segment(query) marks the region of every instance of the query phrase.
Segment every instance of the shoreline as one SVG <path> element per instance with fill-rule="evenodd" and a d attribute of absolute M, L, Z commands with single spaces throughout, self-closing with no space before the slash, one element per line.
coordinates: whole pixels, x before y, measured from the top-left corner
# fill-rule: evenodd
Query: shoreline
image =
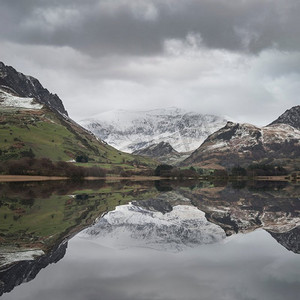
<path fill-rule="evenodd" d="M 50 176 L 42 176 L 20 175 L 0 175 L 0 182 L 22 182 L 53 181 L 70 180 L 70 177 Z M 98 180 L 109 181 L 119 181 L 123 180 L 134 181 L 145 181 L 168 180 L 174 180 L 174 178 L 163 177 L 155 176 L 133 176 L 129 177 L 111 176 L 105 177 L 85 177 L 81 179 L 83 180 L 94 181 Z M 249 178 L 237 177 L 236 179 L 237 181 L 241 180 L 254 181 L 252 180 L 261 181 L 283 181 L 288 182 L 292 180 L 286 176 L 256 176 L 258 177 Z M 192 178 L 195 180 L 204 181 L 200 179 Z M 185 180 L 191 180 L 190 178 Z"/>
<path fill-rule="evenodd" d="M 68 177 L 52 176 L 41 176 L 21 175 L 0 175 L 0 182 L 24 182 L 45 181 L 55 181 L 70 180 L 70 178 Z M 167 179 L 169 178 L 164 178 L 156 176 L 139 176 L 123 177 L 113 176 L 109 176 L 107 177 L 85 177 L 81 179 L 83 180 L 87 180 L 91 181 L 95 180 L 114 181 L 126 180 L 135 181 L 151 181 Z"/>

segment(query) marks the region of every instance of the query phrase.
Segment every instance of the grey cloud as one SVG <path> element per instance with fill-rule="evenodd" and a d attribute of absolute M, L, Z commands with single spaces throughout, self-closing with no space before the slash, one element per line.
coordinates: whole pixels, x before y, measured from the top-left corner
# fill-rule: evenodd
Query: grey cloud
<path fill-rule="evenodd" d="M 5 0 L 1 2 L 0 21 L 0 34 L 3 39 L 21 43 L 61 46 L 68 46 L 93 56 L 98 56 L 106 54 L 149 55 L 157 54 L 163 51 L 163 42 L 169 39 L 184 39 L 189 32 L 200 33 L 206 46 L 210 48 L 225 49 L 235 51 L 248 51 L 254 53 L 273 47 L 285 50 L 300 50 L 300 37 L 298 33 L 300 26 L 300 4 L 298 0 L 250 0 L 245 1 L 205 0 L 201 1 L 189 0 L 183 2 L 178 0 L 126 1 L 118 0 L 109 6 L 107 1 L 100 0 L 76 1 L 59 1 L 53 0 L 43 1 L 31 0 L 27 1 Z M 148 18 L 145 12 L 150 4 L 156 13 Z"/>

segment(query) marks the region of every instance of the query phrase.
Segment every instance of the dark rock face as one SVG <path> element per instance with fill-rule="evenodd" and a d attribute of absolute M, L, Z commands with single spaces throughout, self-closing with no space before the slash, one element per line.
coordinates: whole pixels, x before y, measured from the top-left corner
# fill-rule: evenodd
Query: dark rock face
<path fill-rule="evenodd" d="M 24 97 L 30 97 L 34 98 L 41 103 L 44 104 L 53 110 L 53 109 L 63 114 L 68 115 L 67 111 L 65 109 L 61 99 L 55 94 L 51 94 L 48 90 L 43 87 L 37 79 L 30 76 L 27 76 L 21 73 L 16 71 L 13 67 L 4 65 L 6 64 L 0 62 L 0 86 L 3 86 L 12 90 L 19 96 Z"/>
<path fill-rule="evenodd" d="M 34 260 L 22 261 L 4 269 L 0 271 L 0 297 L 3 293 L 7 293 L 11 291 L 17 286 L 25 282 L 28 282 L 34 279 L 37 275 L 42 269 L 47 267 L 49 264 L 56 263 L 63 258 L 66 252 L 67 246 L 67 242 L 64 242 L 54 249 L 47 254 L 40 257 Z"/>
<path fill-rule="evenodd" d="M 287 124 L 297 129 L 300 129 L 300 105 L 296 106 L 295 106 L 290 109 L 286 111 L 277 119 L 270 124 L 270 125 L 275 124 Z"/>
<path fill-rule="evenodd" d="M 283 233 L 274 233 L 269 231 L 273 238 L 277 240 L 278 244 L 279 243 L 287 249 L 295 253 L 296 253 L 300 254 L 300 226 L 298 226 L 290 231 Z"/>
<path fill-rule="evenodd" d="M 162 143 L 152 145 L 143 149 L 134 151 L 133 154 L 142 155 L 152 157 L 159 157 L 171 154 L 178 154 L 179 156 L 179 153 L 175 150 L 173 148 L 169 143 L 165 142 L 160 142 Z"/>
<path fill-rule="evenodd" d="M 153 144 L 145 148 L 137 150 L 133 152 L 134 155 L 138 155 L 150 157 L 155 159 L 161 162 L 162 163 L 171 164 L 173 165 L 187 157 L 187 154 L 183 154 L 178 152 L 167 142 L 161 142 L 158 144 Z"/>

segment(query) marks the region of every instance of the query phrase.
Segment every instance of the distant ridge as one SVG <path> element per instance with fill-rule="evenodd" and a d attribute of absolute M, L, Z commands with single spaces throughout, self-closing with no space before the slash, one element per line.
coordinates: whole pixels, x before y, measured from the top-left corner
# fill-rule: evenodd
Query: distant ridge
<path fill-rule="evenodd" d="M 115 110 L 99 114 L 91 118 L 80 121 L 81 125 L 109 144 L 118 149 L 127 152 L 132 152 L 163 142 L 169 143 L 177 152 L 187 152 L 195 150 L 208 136 L 225 125 L 227 121 L 222 117 L 214 115 L 206 115 L 190 112 L 172 107 L 171 108 L 159 109 L 147 111 L 135 111 Z"/>

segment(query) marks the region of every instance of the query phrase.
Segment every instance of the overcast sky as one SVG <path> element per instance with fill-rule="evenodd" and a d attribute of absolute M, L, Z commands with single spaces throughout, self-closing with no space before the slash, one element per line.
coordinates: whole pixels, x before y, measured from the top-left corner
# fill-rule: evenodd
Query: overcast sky
<path fill-rule="evenodd" d="M 59 95 L 72 118 L 79 120 L 112 109 L 144 110 L 174 106 L 191 111 L 226 115 L 237 121 L 264 125 L 276 118 L 287 109 L 300 103 L 300 0 L 109 0 L 0 0 L 0 60 L 26 74 L 36 77 L 50 91 Z"/>

